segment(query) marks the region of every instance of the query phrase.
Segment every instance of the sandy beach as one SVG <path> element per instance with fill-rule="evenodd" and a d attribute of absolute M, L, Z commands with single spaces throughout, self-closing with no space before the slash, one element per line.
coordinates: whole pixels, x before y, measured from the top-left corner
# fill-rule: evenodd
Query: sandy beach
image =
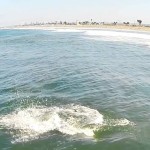
<path fill-rule="evenodd" d="M 120 30 L 137 31 L 150 32 L 150 27 L 148 26 L 141 26 L 135 25 L 137 26 L 121 25 L 29 25 L 25 26 L 20 26 L 4 27 L 0 29 L 27 29 L 40 30 L 38 29 L 42 30 L 46 30 L 61 29 L 100 29 L 115 30 Z"/>

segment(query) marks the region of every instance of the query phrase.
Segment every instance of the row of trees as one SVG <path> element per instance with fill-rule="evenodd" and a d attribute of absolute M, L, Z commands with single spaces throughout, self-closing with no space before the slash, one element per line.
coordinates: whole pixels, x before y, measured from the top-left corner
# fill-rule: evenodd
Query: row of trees
<path fill-rule="evenodd" d="M 108 25 L 112 25 L 109 23 L 101 22 L 93 22 L 92 18 L 91 21 L 75 22 L 77 23 L 73 22 L 69 22 L 63 21 L 65 22 L 60 21 L 50 22 L 45 23 L 43 22 L 41 23 L 39 22 L 27 24 L 24 24 L 25 26 L 30 25 L 53 25 L 51 24 L 56 25 L 79 25 L 77 24 L 82 25 L 98 25 L 103 24 L 104 26 L 104 24 Z M 142 20 L 137 20 L 138 24 L 141 25 L 142 24 Z M 128 25 L 131 23 L 129 22 L 123 22 L 124 25 Z M 119 22 L 113 22 L 112 24 L 115 25 L 119 24 L 117 23 Z"/>
<path fill-rule="evenodd" d="M 138 24 L 141 25 L 142 24 L 142 20 L 137 20 Z M 123 22 L 123 24 L 128 25 L 131 23 L 129 22 Z M 116 22 L 112 23 L 115 25 L 118 23 Z"/>
<path fill-rule="evenodd" d="M 107 24 L 109 25 L 111 23 L 99 22 L 93 22 L 92 18 L 91 21 L 87 21 L 79 22 L 76 24 L 85 25 L 94 25 Z M 137 20 L 137 22 L 140 26 L 142 24 L 142 20 Z M 123 22 L 124 25 L 129 25 L 131 23 L 129 22 Z M 118 22 L 114 22 L 111 24 L 116 25 L 118 24 Z"/>
<path fill-rule="evenodd" d="M 138 24 L 141 25 L 142 24 L 142 20 L 137 20 Z M 131 23 L 129 22 L 123 22 L 123 24 L 128 25 Z M 116 22 L 112 23 L 115 25 L 118 23 Z"/>

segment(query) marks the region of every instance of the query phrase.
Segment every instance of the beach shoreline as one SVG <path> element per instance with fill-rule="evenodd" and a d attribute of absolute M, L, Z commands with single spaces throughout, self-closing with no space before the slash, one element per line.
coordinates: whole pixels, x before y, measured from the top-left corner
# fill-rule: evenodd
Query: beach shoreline
<path fill-rule="evenodd" d="M 119 25 L 23 25 L 25 26 L 20 25 L 22 26 L 17 26 L 5 27 L 1 27 L 0 29 L 22 29 L 26 30 L 24 29 L 31 30 L 29 29 L 34 30 L 45 30 L 62 29 L 69 29 L 86 30 L 98 30 L 102 29 L 107 30 L 116 30 L 127 31 L 131 31 L 150 32 L 150 27 L 148 26 L 135 26 Z"/>

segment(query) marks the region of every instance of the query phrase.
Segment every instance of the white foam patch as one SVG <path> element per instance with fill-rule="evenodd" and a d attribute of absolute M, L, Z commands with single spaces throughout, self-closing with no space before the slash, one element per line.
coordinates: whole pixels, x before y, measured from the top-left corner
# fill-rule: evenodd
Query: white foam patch
<path fill-rule="evenodd" d="M 135 124 L 126 119 L 110 119 L 108 124 L 105 125 L 116 126 L 122 126 L 133 125 Z"/>
<path fill-rule="evenodd" d="M 54 107 L 46 108 L 48 107 L 34 108 L 28 108 L 23 110 L 19 110 L 7 115 L 1 117 L 0 120 L 0 124 L 8 129 L 12 129 L 17 131 L 17 135 L 14 134 L 15 142 L 20 142 L 38 138 L 41 135 L 50 131 L 56 130 L 68 135 L 83 134 L 87 136 L 93 136 L 95 132 L 93 132 L 96 128 L 97 125 L 102 125 L 103 123 L 103 115 L 98 112 L 97 110 L 91 109 L 87 107 L 76 105 L 66 105 L 68 106 L 58 107 Z M 91 125 L 92 123 L 92 127 L 88 127 L 88 125 Z"/>
<path fill-rule="evenodd" d="M 113 41 L 124 41 L 133 43 L 142 44 L 149 46 L 150 46 L 150 34 L 147 34 L 143 32 L 143 33 L 127 32 L 116 31 L 112 31 L 96 30 L 89 30 L 85 32 L 85 35 L 88 35 L 90 39 L 97 40 Z"/>
<path fill-rule="evenodd" d="M 72 105 L 68 105 L 59 107 L 53 106 L 55 107 L 40 107 L 21 109 L 15 111 L 9 114 L 0 117 L 0 126 L 8 130 L 9 130 L 13 137 L 13 139 L 12 143 L 31 141 L 30 140 L 38 139 L 42 134 L 46 133 L 50 134 L 50 131 L 52 131 L 56 130 L 64 134 L 70 135 L 74 135 L 81 134 L 89 137 L 93 137 L 94 135 L 94 131 L 98 131 L 101 127 L 106 126 L 125 126 L 131 124 L 131 122 L 126 119 L 114 120 L 116 119 L 110 119 L 109 121 L 105 121 L 103 115 L 98 112 L 97 110 L 89 108 L 84 106 L 76 105 L 70 104 Z"/>
<path fill-rule="evenodd" d="M 149 39 L 150 41 L 150 35 L 148 34 L 139 33 L 127 32 L 113 31 L 107 31 L 93 30 L 88 30 L 90 31 L 86 31 L 85 34 L 89 35 L 100 36 L 105 36 L 120 37 L 127 37 L 136 38 L 145 39 Z"/>
<path fill-rule="evenodd" d="M 70 33 L 79 32 L 85 32 L 83 30 L 77 29 L 55 29 L 55 32 L 72 32 Z"/>

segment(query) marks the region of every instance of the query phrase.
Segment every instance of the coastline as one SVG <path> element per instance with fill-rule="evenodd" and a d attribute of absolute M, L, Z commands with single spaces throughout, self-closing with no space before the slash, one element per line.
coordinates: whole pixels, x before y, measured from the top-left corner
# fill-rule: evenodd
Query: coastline
<path fill-rule="evenodd" d="M 97 30 L 100 29 L 115 30 L 130 31 L 150 32 L 150 27 L 148 26 L 135 26 L 119 25 L 28 25 L 26 26 L 19 26 L 5 27 L 1 27 L 0 29 L 22 29 L 26 30 L 24 29 L 31 30 L 29 29 L 34 30 L 47 30 L 62 29 L 70 29 L 85 30 L 90 29 L 88 30 L 93 29 Z"/>

